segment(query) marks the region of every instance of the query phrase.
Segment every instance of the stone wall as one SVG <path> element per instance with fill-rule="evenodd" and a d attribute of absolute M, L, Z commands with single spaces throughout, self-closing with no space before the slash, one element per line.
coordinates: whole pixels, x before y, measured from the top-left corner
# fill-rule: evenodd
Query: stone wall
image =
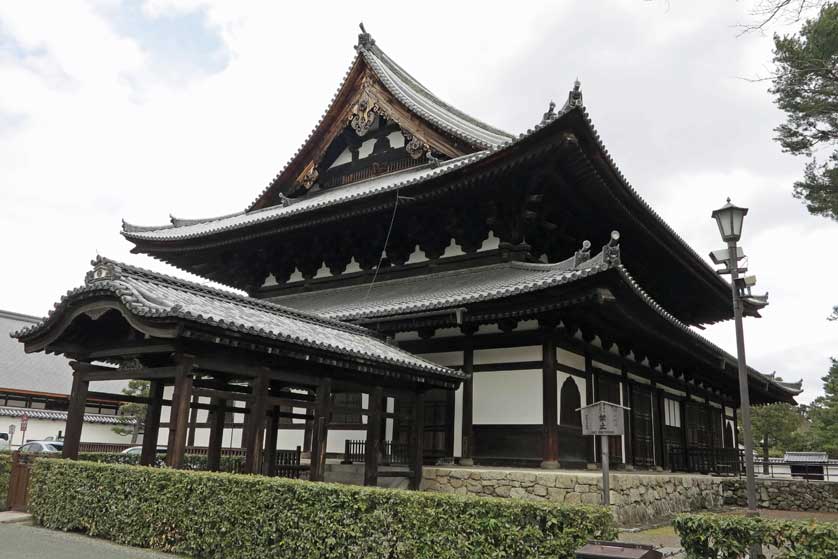
<path fill-rule="evenodd" d="M 483 496 L 545 500 L 558 503 L 601 504 L 602 474 L 595 472 L 516 470 L 489 468 L 425 467 L 422 490 Z M 722 480 L 705 476 L 658 474 L 634 474 L 619 473 L 611 475 L 610 499 L 616 521 L 623 526 L 642 525 L 669 519 L 676 513 L 718 509 L 723 505 Z"/>
<path fill-rule="evenodd" d="M 757 498 L 759 507 L 769 509 L 829 512 L 838 512 L 838 482 L 794 480 L 786 479 L 763 480 L 757 479 Z M 723 481 L 724 496 L 726 505 L 745 507 L 747 503 L 744 479 L 727 479 Z"/>

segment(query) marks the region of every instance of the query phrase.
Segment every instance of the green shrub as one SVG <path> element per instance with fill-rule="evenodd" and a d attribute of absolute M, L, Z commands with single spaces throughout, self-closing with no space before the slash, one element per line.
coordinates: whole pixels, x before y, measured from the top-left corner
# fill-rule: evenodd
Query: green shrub
<path fill-rule="evenodd" d="M 121 543 L 195 556 L 234 559 L 270 557 L 305 558 L 436 558 L 571 558 L 576 548 L 591 538 L 608 539 L 616 536 L 613 519 L 607 508 L 581 505 L 557 505 L 544 502 L 483 498 L 358 487 L 256 476 L 174 470 L 59 460 L 40 460 L 34 466 L 30 508 L 37 523 L 50 528 L 81 531 Z"/>
<path fill-rule="evenodd" d="M 4 452 L 0 454 L 0 511 L 7 509 L 7 496 L 10 479 L 11 469 L 11 453 Z"/>
<path fill-rule="evenodd" d="M 79 454 L 79 460 L 101 463 L 114 464 L 139 465 L 140 458 L 139 454 L 110 453 L 100 452 L 87 452 Z M 221 456 L 219 467 L 222 472 L 238 473 L 242 471 L 244 461 L 244 457 L 240 456 Z M 207 455 L 194 455 L 186 454 L 183 460 L 183 468 L 191 470 L 207 470 Z M 164 454 L 158 454 L 155 466 L 162 467 L 164 464 Z"/>
<path fill-rule="evenodd" d="M 791 559 L 838 559 L 838 524 L 807 521 L 774 520 L 757 517 L 713 514 L 688 514 L 677 516 L 673 523 L 689 559 L 699 559 L 713 558 L 730 559 L 745 558 L 751 545 L 760 544 L 765 549 L 772 548 L 776 551 L 773 557 Z"/>

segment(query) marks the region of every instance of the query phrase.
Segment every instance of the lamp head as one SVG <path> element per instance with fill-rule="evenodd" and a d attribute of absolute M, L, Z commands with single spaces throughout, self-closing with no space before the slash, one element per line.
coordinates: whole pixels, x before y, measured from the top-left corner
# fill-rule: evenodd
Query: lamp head
<path fill-rule="evenodd" d="M 735 242 L 740 239 L 745 215 L 748 213 L 748 209 L 736 206 L 731 203 L 729 197 L 726 204 L 722 207 L 712 212 L 711 216 L 716 220 L 722 239 L 726 242 Z"/>

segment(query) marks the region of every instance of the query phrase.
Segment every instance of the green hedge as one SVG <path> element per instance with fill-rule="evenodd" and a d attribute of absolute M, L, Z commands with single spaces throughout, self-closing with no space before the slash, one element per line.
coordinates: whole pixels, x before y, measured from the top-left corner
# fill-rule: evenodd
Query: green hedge
<path fill-rule="evenodd" d="M 11 454 L 4 452 L 0 454 L 0 511 L 7 509 L 7 496 L 10 479 L 11 469 Z"/>
<path fill-rule="evenodd" d="M 194 556 L 233 559 L 272 557 L 303 558 L 436 558 L 571 558 L 575 549 L 591 538 L 608 539 L 616 536 L 613 519 L 607 508 L 581 505 L 555 505 L 543 502 L 483 498 L 360 487 L 256 476 L 161 469 L 60 460 L 38 460 L 33 469 L 30 509 L 37 523 L 50 528 L 81 531 L 120 543 Z"/>
<path fill-rule="evenodd" d="M 755 544 L 763 545 L 763 554 L 767 548 L 774 548 L 776 558 L 797 559 L 834 559 L 838 557 L 838 524 L 807 521 L 773 520 L 758 517 L 712 514 L 689 514 L 677 516 L 673 523 L 689 559 L 721 558 L 726 559 L 746 558 L 749 547 Z"/>
<path fill-rule="evenodd" d="M 107 453 L 103 452 L 86 452 L 79 454 L 79 460 L 102 463 L 115 464 L 138 465 L 140 460 L 140 454 Z M 238 473 L 242 471 L 244 461 L 244 457 L 240 456 L 221 456 L 219 465 L 220 471 L 234 473 Z M 207 455 L 194 455 L 186 454 L 183 460 L 183 468 L 191 470 L 207 470 Z M 157 457 L 157 466 L 162 466 L 164 463 L 164 455 L 162 454 Z"/>

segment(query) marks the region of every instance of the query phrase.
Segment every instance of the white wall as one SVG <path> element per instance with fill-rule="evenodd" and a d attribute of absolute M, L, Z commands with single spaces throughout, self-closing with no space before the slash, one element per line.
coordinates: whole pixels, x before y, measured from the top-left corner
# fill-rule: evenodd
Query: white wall
<path fill-rule="evenodd" d="M 517 370 L 515 371 L 496 371 L 475 373 L 473 383 L 473 424 L 541 424 L 543 420 L 542 389 L 542 370 Z"/>
<path fill-rule="evenodd" d="M 0 419 L 2 423 L 1 431 L 8 432 L 8 425 L 14 424 L 16 429 L 11 446 L 20 446 L 22 440 L 43 440 L 48 437 L 56 438 L 60 432 L 66 434 L 66 420 L 53 420 L 37 419 L 30 417 L 25 434 L 23 439 L 20 430 L 20 418 L 7 417 Z M 130 436 L 122 436 L 116 433 L 111 429 L 116 425 L 84 422 L 81 435 L 81 442 L 128 443 L 132 442 Z"/>

